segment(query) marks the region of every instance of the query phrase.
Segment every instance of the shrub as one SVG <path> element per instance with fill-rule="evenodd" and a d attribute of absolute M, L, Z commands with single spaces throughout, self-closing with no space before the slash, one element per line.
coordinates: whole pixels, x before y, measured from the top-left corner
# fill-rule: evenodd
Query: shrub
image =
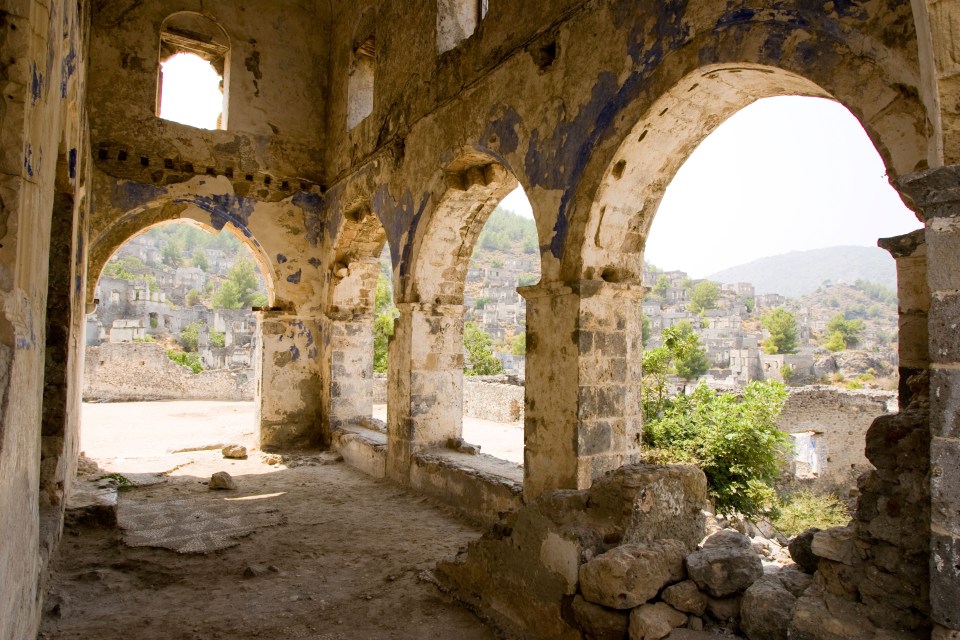
<path fill-rule="evenodd" d="M 169 350 L 167 352 L 168 357 L 174 362 L 181 366 L 189 367 L 195 375 L 203 370 L 203 364 L 198 353 L 188 353 Z"/>
<path fill-rule="evenodd" d="M 847 508 L 835 493 L 818 493 L 804 489 L 782 497 L 778 515 L 772 521 L 775 527 L 787 536 L 792 537 L 811 527 L 816 527 L 822 529 L 846 525 L 850 518 Z"/>
<path fill-rule="evenodd" d="M 773 486 L 783 464 L 790 437 L 775 425 L 787 396 L 784 385 L 777 382 L 752 382 L 744 389 L 740 398 L 728 393 L 717 393 L 700 384 L 692 395 L 660 401 L 660 416 L 648 416 L 643 441 L 653 450 L 646 453 L 650 461 L 696 463 L 707 476 L 709 494 L 717 511 L 724 514 L 739 513 L 748 517 L 756 517 L 776 511 L 777 501 Z"/>

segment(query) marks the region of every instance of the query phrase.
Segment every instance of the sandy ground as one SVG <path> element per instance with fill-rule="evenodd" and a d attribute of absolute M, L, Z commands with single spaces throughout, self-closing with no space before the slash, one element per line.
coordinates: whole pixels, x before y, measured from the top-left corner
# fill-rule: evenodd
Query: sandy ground
<path fill-rule="evenodd" d="M 381 638 L 493 639 L 495 633 L 433 586 L 430 572 L 438 560 L 452 558 L 460 547 L 480 535 L 478 530 L 446 509 L 389 483 L 375 481 L 345 465 L 329 453 L 285 457 L 282 464 L 271 464 L 257 451 L 246 460 L 224 460 L 218 450 L 171 452 L 229 442 L 252 441 L 252 407 L 247 403 L 166 402 L 85 406 L 81 448 L 107 472 L 118 472 L 157 483 L 120 490 L 118 504 L 119 527 L 68 526 L 47 583 L 41 638 L 170 640 L 185 639 L 311 638 L 316 639 Z M 206 484 L 212 472 L 229 471 L 239 488 L 233 491 L 210 491 Z M 169 549 L 195 550 L 182 554 Z"/>

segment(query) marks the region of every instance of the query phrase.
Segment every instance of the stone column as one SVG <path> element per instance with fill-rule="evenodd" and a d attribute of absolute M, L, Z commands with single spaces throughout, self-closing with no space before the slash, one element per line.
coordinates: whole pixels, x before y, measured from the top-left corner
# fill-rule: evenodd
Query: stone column
<path fill-rule="evenodd" d="M 642 425 L 641 402 L 642 352 L 641 287 L 597 281 L 581 281 L 572 283 L 547 283 L 519 289 L 527 302 L 527 339 L 525 417 L 525 498 L 531 499 L 550 489 L 581 489 L 589 487 L 594 479 L 606 472 L 638 459 Z"/>
<path fill-rule="evenodd" d="M 406 481 L 411 457 L 416 451 L 446 444 L 448 440 L 462 438 L 463 349 L 463 305 L 412 303 L 399 303 L 394 335 L 389 344 L 388 413 L 388 449 L 387 474 L 397 481 Z"/>
<path fill-rule="evenodd" d="M 891 253 L 896 262 L 897 272 L 898 316 L 899 331 L 898 348 L 899 372 L 899 405 L 901 410 L 909 405 L 910 391 L 907 382 L 910 377 L 927 370 L 930 364 L 929 349 L 928 314 L 930 306 L 930 292 L 927 282 L 927 256 L 925 240 L 925 230 L 919 229 L 908 234 L 879 240 L 877 245 Z"/>
<path fill-rule="evenodd" d="M 322 428 L 322 390 L 321 385 L 323 365 L 319 347 L 323 337 L 322 320 L 292 315 L 274 311 L 257 312 L 260 340 L 259 376 L 256 421 L 259 427 L 260 446 L 264 448 L 292 448 L 325 445 Z"/>
<path fill-rule="evenodd" d="M 344 424 L 355 423 L 372 416 L 373 374 L 373 327 L 374 317 L 372 312 L 331 316 L 328 323 L 330 340 L 329 348 L 330 358 L 328 427 L 332 429 Z"/>
<path fill-rule="evenodd" d="M 931 427 L 931 529 L 930 590 L 931 617 L 934 623 L 951 630 L 960 630 L 960 166 L 948 166 L 902 177 L 898 181 L 899 190 L 912 201 L 924 216 L 927 259 L 927 282 L 930 291 L 929 332 Z"/>

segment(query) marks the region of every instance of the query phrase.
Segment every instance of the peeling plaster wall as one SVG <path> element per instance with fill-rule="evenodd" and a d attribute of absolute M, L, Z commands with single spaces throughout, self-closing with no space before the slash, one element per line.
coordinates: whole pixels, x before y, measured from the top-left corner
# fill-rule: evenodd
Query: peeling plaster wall
<path fill-rule="evenodd" d="M 80 166 L 86 154 L 82 142 L 85 126 L 82 111 L 85 25 L 76 2 L 57 1 L 5 4 L 0 13 L 0 74 L 3 78 L 4 93 L 0 115 L 0 343 L 0 597 L 0 638 L 14 640 L 35 636 L 39 619 L 40 581 L 49 548 L 41 549 L 40 520 L 41 420 L 46 340 L 47 280 L 54 194 L 58 191 L 78 201 Z M 71 446 L 61 442 L 53 453 L 64 458 L 46 478 L 54 485 L 72 471 Z M 60 222 L 70 227 L 59 235 L 75 245 L 83 230 L 66 211 Z M 83 279 L 75 286 L 71 279 L 70 300 L 62 300 L 66 308 L 83 295 Z M 61 184 L 57 185 L 57 158 L 64 157 L 68 167 Z M 59 259 L 72 262 L 75 256 L 81 273 L 83 264 L 82 247 L 77 254 L 59 255 Z M 60 319 L 73 332 L 82 337 L 80 324 Z M 74 372 L 64 372 L 69 382 Z"/>

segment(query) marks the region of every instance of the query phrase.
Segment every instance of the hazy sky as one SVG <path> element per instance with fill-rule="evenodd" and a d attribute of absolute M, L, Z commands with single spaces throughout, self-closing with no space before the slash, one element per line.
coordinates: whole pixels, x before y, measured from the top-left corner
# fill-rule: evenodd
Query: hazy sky
<path fill-rule="evenodd" d="M 780 97 L 761 100 L 736 113 L 702 142 L 671 182 L 653 224 L 644 259 L 664 269 L 684 269 L 693 277 L 704 277 L 716 271 L 763 257 L 792 251 L 842 245 L 876 246 L 876 238 L 902 234 L 922 226 L 888 184 L 883 163 L 859 123 L 843 106 L 829 100 L 797 97 Z M 503 205 L 531 218 L 530 207 L 520 190 L 507 196 Z"/>

